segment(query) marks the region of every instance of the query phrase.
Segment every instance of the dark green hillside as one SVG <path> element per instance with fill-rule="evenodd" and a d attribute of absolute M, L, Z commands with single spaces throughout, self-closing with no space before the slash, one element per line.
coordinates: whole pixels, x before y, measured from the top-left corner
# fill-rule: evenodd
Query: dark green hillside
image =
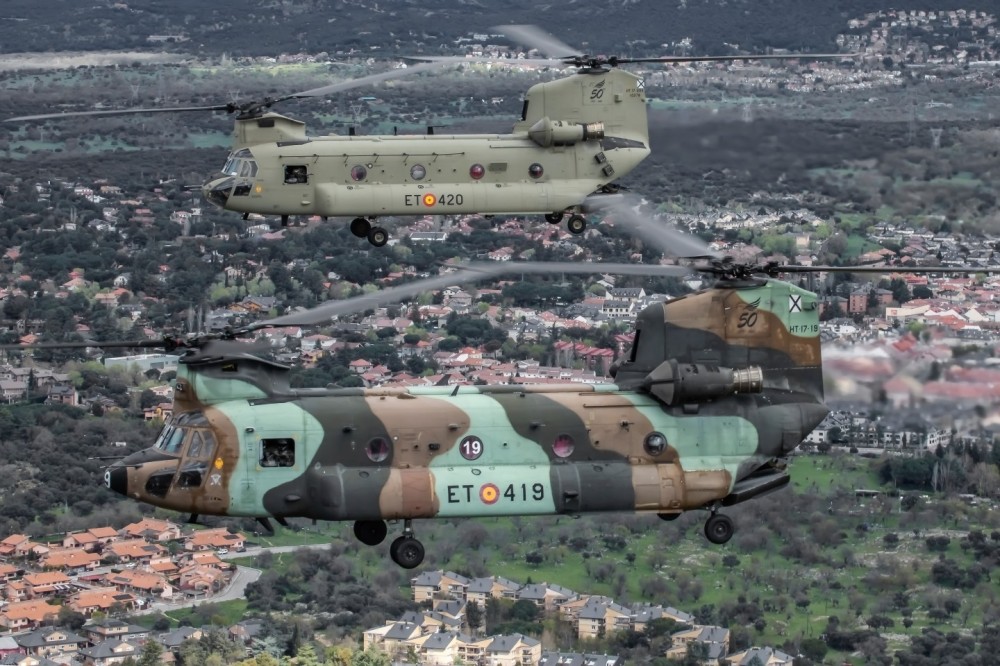
<path fill-rule="evenodd" d="M 338 0 L 306 0 L 278 3 L 261 0 L 223 0 L 207 3 L 192 0 L 80 3 L 73 0 L 6 0 L 0 10 L 0 49 L 5 52 L 93 49 L 164 48 L 202 54 L 261 55 L 279 53 L 381 49 L 385 52 L 437 51 L 442 44 L 450 48 L 455 37 L 488 31 L 491 26 L 506 23 L 532 23 L 541 25 L 570 45 L 589 45 L 589 51 L 610 53 L 632 48 L 638 53 L 663 52 L 661 46 L 691 37 L 695 53 L 721 52 L 727 43 L 754 50 L 770 47 L 810 50 L 832 50 L 836 33 L 844 31 L 848 20 L 887 7 L 881 0 L 839 0 L 819 3 L 794 0 L 694 0 L 687 2 L 640 0 L 613 3 L 591 0 L 566 3 L 539 3 L 523 0 L 498 3 L 469 0 L 397 0 L 379 3 Z M 997 10 L 993 0 L 940 0 L 932 4 L 935 10 L 961 9 Z M 893 4 L 895 9 L 931 9 L 925 1 L 902 0 Z M 149 36 L 185 35 L 185 42 L 150 42 Z"/>

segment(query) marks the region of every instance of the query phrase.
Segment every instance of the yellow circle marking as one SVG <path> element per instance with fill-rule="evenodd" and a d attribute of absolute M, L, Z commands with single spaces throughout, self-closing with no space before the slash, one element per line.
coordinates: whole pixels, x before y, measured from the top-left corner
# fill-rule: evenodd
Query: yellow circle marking
<path fill-rule="evenodd" d="M 487 483 L 482 486 L 480 490 L 480 497 L 482 502 L 489 505 L 496 503 L 499 497 L 499 489 L 495 484 Z"/>
<path fill-rule="evenodd" d="M 437 201 L 435 195 L 427 193 L 423 197 L 423 202 L 425 206 L 430 207 L 434 206 Z"/>
<path fill-rule="evenodd" d="M 224 465 L 224 461 L 221 457 L 217 457 L 214 461 L 214 465 L 215 469 L 220 470 L 222 469 Z"/>

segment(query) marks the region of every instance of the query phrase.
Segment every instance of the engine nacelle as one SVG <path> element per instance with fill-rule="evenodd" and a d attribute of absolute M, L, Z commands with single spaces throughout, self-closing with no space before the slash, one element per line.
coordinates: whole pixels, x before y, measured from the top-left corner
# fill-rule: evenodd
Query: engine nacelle
<path fill-rule="evenodd" d="M 554 121 L 545 116 L 535 123 L 528 131 L 529 137 L 537 144 L 542 147 L 573 145 L 581 141 L 599 140 L 604 138 L 604 124 L 600 122 L 584 124 L 565 121 Z"/>
<path fill-rule="evenodd" d="M 762 391 L 763 381 L 762 369 L 758 366 L 737 369 L 711 366 L 700 364 L 680 364 L 675 360 L 669 360 L 662 363 L 646 377 L 641 386 L 663 403 L 671 406 L 702 402 L 739 393 L 758 393 Z"/>

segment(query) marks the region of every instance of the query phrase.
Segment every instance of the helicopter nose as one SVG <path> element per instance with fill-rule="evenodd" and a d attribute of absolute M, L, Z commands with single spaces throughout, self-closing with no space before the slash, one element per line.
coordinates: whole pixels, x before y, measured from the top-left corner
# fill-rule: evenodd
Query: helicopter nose
<path fill-rule="evenodd" d="M 121 495 L 127 495 L 128 475 L 126 467 L 116 463 L 107 469 L 104 476 L 106 486 L 112 491 Z"/>
<path fill-rule="evenodd" d="M 224 209 L 235 183 L 235 179 L 231 177 L 225 177 L 209 181 L 203 185 L 202 190 L 204 198 L 208 201 Z"/>

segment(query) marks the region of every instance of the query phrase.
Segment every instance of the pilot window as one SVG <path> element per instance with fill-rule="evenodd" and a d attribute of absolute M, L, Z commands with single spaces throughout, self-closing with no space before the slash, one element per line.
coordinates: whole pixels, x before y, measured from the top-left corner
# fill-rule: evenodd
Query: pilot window
<path fill-rule="evenodd" d="M 292 184 L 296 184 L 307 183 L 308 179 L 307 173 L 307 169 L 305 165 L 286 165 L 284 168 L 284 177 L 285 183 Z"/>
<path fill-rule="evenodd" d="M 295 447 L 294 440 L 290 438 L 279 438 L 275 439 L 262 439 L 261 444 L 260 465 L 263 467 L 292 467 L 295 463 Z"/>

